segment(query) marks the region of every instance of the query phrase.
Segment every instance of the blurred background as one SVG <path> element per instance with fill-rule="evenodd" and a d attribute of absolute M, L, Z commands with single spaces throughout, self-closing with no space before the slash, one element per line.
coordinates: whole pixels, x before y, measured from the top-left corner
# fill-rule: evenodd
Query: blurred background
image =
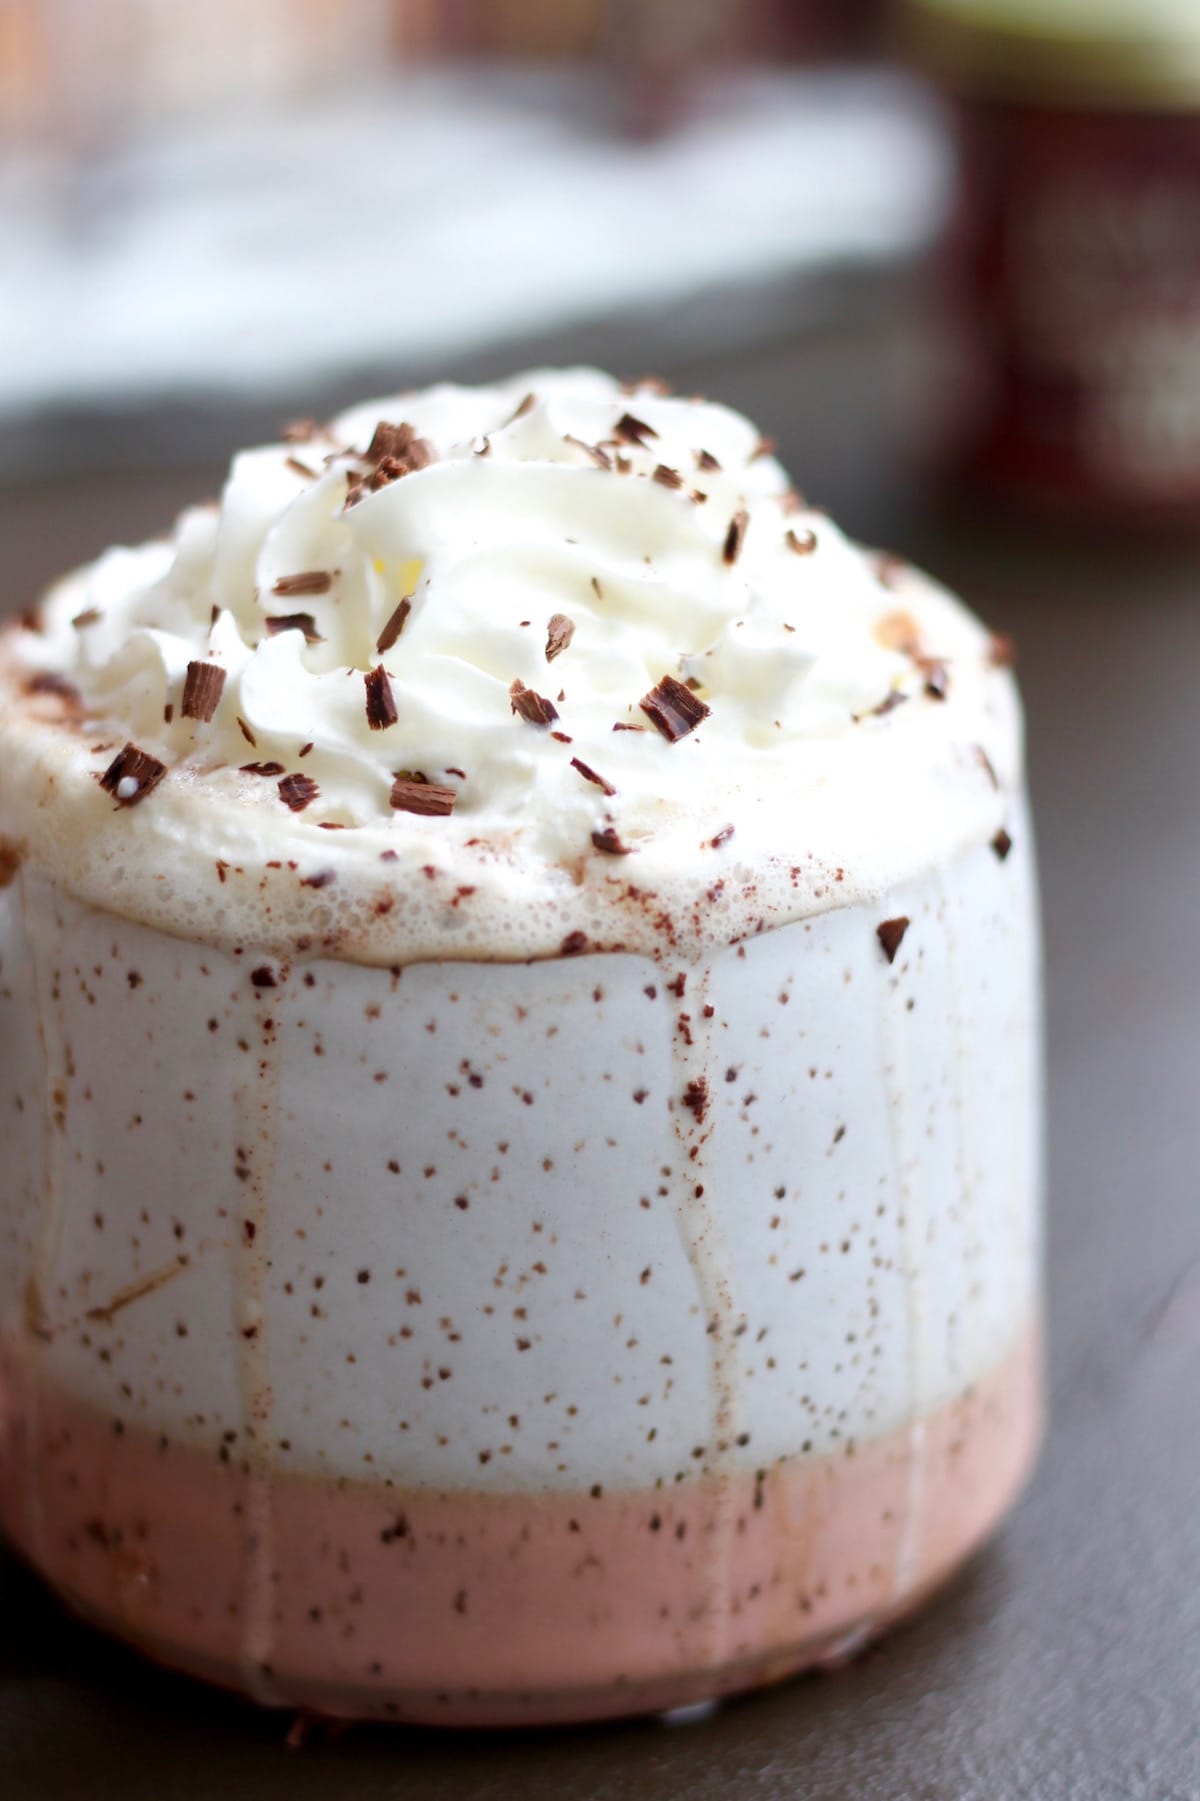
<path fill-rule="evenodd" d="M 1195 1104 L 1195 905 L 1200 878 L 1200 269 L 1200 0 L 0 0 L 0 611 L 19 608 L 68 563 L 162 530 L 183 502 L 214 492 L 234 447 L 276 435 L 281 421 L 440 376 L 474 379 L 537 361 L 589 360 L 731 401 L 771 433 L 800 486 L 863 539 L 922 559 L 1018 642 L 1043 855 L 1049 999 L 1052 1440 L 1036 1486 L 990 1568 L 986 1630 L 953 1600 L 885 1663 L 876 1713 L 842 1693 L 852 1724 L 790 1690 L 775 1703 L 785 1739 L 797 1707 L 822 1769 L 869 1742 L 911 1795 L 1194 1796 L 1200 1792 L 1194 1729 L 1200 1646 L 1200 1441 L 1192 1398 L 1200 1345 L 1200 1113 Z M 90 1703 L 106 1661 L 0 1562 L 0 1689 L 35 1703 L 6 1736 L 32 1771 L 50 1738 L 81 1749 L 123 1721 L 122 1785 L 154 1739 L 148 1713 L 118 1673 L 99 1712 Z M 208 1715 L 189 1699 L 166 1737 L 176 1771 L 180 1730 L 212 1753 Z M 923 1698 L 897 1709 L 886 1698 L 908 1657 Z M 932 1693 L 958 1739 L 943 1749 L 923 1699 Z M 739 1724 L 767 1717 L 752 1707 L 725 1714 L 736 1767 Z M 955 1755 L 971 1779 L 943 1785 Z"/>

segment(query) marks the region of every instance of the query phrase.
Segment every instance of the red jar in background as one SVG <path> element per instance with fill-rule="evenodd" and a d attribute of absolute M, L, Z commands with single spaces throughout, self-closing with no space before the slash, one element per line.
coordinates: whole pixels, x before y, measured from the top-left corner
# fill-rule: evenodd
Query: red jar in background
<path fill-rule="evenodd" d="M 1200 521 L 1200 0 L 939 0 L 915 0 L 907 7 L 922 60 L 950 89 L 962 151 L 960 202 L 947 246 L 945 296 L 952 374 L 947 448 L 954 471 L 976 490 L 1125 525 Z"/>

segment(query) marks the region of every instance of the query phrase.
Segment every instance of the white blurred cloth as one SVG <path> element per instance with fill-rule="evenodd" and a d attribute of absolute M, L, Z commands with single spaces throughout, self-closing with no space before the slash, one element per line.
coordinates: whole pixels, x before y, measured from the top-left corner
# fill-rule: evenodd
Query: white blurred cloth
<path fill-rule="evenodd" d="M 353 97 L 236 115 L 138 139 L 68 172 L 26 153 L 0 163 L 0 422 L 60 404 L 91 406 L 311 390 L 356 367 L 426 367 L 504 344 L 639 313 L 667 316 L 704 293 L 752 289 L 807 271 L 892 264 L 920 252 L 943 221 L 952 176 L 948 152 L 932 102 L 903 76 L 881 70 L 744 74 L 729 79 L 679 131 L 654 143 L 636 143 L 607 134 L 597 79 L 563 71 L 439 70 L 404 77 Z"/>

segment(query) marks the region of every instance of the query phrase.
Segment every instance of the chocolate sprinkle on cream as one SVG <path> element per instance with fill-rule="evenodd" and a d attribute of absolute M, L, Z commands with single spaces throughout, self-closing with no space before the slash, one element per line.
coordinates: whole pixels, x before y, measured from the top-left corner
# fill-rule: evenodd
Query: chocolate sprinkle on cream
<path fill-rule="evenodd" d="M 73 617 L 71 624 L 77 630 L 82 630 L 99 621 L 102 617 L 101 609 L 93 606 L 85 609 Z"/>
<path fill-rule="evenodd" d="M 632 847 L 623 843 L 615 829 L 611 827 L 593 831 L 591 835 L 593 845 L 597 850 L 606 854 L 618 856 L 632 854 Z"/>
<path fill-rule="evenodd" d="M 429 441 L 418 436 L 413 426 L 406 422 L 397 425 L 381 420 L 377 425 L 364 460 L 377 466 L 370 485 L 374 488 L 426 467 L 437 459 Z"/>
<path fill-rule="evenodd" d="M 946 699 L 949 688 L 949 675 L 945 664 L 937 659 L 923 658 L 918 660 L 918 664 L 924 676 L 924 692 L 929 697 L 942 702 Z"/>
<path fill-rule="evenodd" d="M 733 838 L 735 831 L 733 824 L 728 824 L 717 832 L 710 842 L 713 849 L 717 849 Z"/>
<path fill-rule="evenodd" d="M 412 610 L 411 596 L 402 598 L 386 623 L 377 641 L 376 648 L 378 654 L 384 654 L 393 647 L 401 634 Z"/>
<path fill-rule="evenodd" d="M 369 728 L 373 731 L 385 730 L 398 722 L 398 714 L 389 678 L 383 666 L 379 665 L 365 673 L 366 713 Z"/>
<path fill-rule="evenodd" d="M 529 723 L 540 726 L 547 726 L 557 720 L 559 715 L 553 702 L 525 686 L 518 678 L 510 686 L 511 711 Z"/>
<path fill-rule="evenodd" d="M 638 704 L 662 735 L 670 742 L 676 742 L 691 733 L 712 710 L 688 688 L 671 676 L 665 676 Z"/>
<path fill-rule="evenodd" d="M 114 797 L 120 806 L 127 807 L 140 803 L 157 787 L 167 773 L 166 766 L 131 743 L 126 744 L 104 773 L 97 778 L 102 788 Z"/>
<path fill-rule="evenodd" d="M 723 545 L 722 556 L 726 564 L 733 565 L 740 555 L 744 542 L 750 517 L 745 509 L 739 509 L 730 522 Z"/>
<path fill-rule="evenodd" d="M 245 740 L 253 747 L 257 748 L 257 740 L 254 734 L 243 718 L 238 715 L 237 720 L 238 726 Z"/>
<path fill-rule="evenodd" d="M 589 443 L 571 434 L 564 434 L 564 441 L 573 445 L 585 453 L 596 466 L 606 471 L 612 469 L 612 459 L 601 446 Z"/>
<path fill-rule="evenodd" d="M 278 578 L 273 585 L 272 593 L 282 597 L 325 594 L 331 589 L 333 580 L 332 572 L 325 570 L 312 570 Z"/>
<path fill-rule="evenodd" d="M 311 778 L 301 773 L 293 773 L 286 776 L 279 782 L 278 789 L 281 800 L 294 812 L 300 812 L 307 808 L 319 793 L 318 784 Z"/>
<path fill-rule="evenodd" d="M 221 698 L 226 682 L 226 670 L 220 666 L 202 661 L 192 661 L 188 663 L 181 705 L 182 716 L 207 723 L 211 721 Z"/>
<path fill-rule="evenodd" d="M 616 792 L 615 787 L 590 766 L 578 758 L 573 758 L 570 765 L 587 781 L 601 788 L 606 795 L 612 797 Z"/>
<path fill-rule="evenodd" d="M 893 688 L 875 707 L 868 709 L 865 713 L 854 716 L 858 719 L 873 717 L 885 717 L 906 703 L 909 697 L 899 689 Z"/>
<path fill-rule="evenodd" d="M 994 853 L 1001 862 L 1005 861 L 1012 848 L 1012 838 L 1006 829 L 1001 828 L 990 842 L 990 846 Z"/>
<path fill-rule="evenodd" d="M 696 452 L 696 459 L 698 468 L 703 471 L 712 472 L 720 471 L 721 465 L 717 458 L 705 449 L 701 449 Z"/>
<path fill-rule="evenodd" d="M 297 458 L 289 455 L 285 460 L 285 465 L 296 474 L 307 480 L 316 480 L 319 473 Z"/>
<path fill-rule="evenodd" d="M 629 412 L 624 412 L 618 420 L 615 427 L 616 436 L 625 443 L 645 447 L 646 439 L 654 439 L 659 435 L 655 429 Z"/>
<path fill-rule="evenodd" d="M 536 405 L 536 396 L 533 392 L 529 392 L 523 398 L 513 413 L 504 424 L 511 425 L 530 413 Z"/>
<path fill-rule="evenodd" d="M 324 642 L 322 635 L 317 631 L 314 616 L 306 611 L 291 614 L 274 616 L 267 616 L 264 621 L 267 635 L 273 637 L 296 629 L 302 633 L 307 644 L 315 644 Z"/>
<path fill-rule="evenodd" d="M 658 464 L 653 473 L 653 480 L 664 487 L 674 490 L 682 488 L 683 484 L 683 479 L 679 472 L 663 464 Z"/>
<path fill-rule="evenodd" d="M 272 778 L 283 775 L 285 771 L 285 765 L 275 761 L 248 762 L 240 767 L 240 772 L 249 774 L 264 778 Z"/>
<path fill-rule="evenodd" d="M 39 671 L 30 676 L 24 684 L 24 691 L 28 696 L 45 695 L 55 697 L 71 708 L 81 710 L 83 703 L 78 689 L 67 678 L 52 671 Z"/>
<path fill-rule="evenodd" d="M 394 779 L 390 797 L 392 809 L 423 816 L 436 817 L 449 816 L 453 811 L 457 796 L 455 789 L 398 774 Z"/>
<path fill-rule="evenodd" d="M 817 547 L 817 541 L 816 534 L 810 528 L 799 533 L 790 527 L 785 534 L 785 541 L 790 549 L 796 554 L 807 555 L 815 551 Z"/>
<path fill-rule="evenodd" d="M 546 661 L 551 662 L 570 645 L 575 631 L 574 622 L 564 613 L 555 613 L 549 620 L 545 653 Z"/>
<path fill-rule="evenodd" d="M 889 965 L 893 964 L 896 956 L 910 923 L 908 916 L 899 916 L 882 922 L 877 928 L 877 935 Z"/>
<path fill-rule="evenodd" d="M 560 945 L 560 953 L 564 956 L 576 956 L 588 950 L 588 940 L 584 931 L 576 930 L 565 936 Z"/>

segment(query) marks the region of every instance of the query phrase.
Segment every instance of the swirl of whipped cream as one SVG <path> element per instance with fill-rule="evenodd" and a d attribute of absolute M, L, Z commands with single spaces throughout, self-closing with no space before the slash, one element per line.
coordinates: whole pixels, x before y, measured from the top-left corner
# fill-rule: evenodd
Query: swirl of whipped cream
<path fill-rule="evenodd" d="M 110 552 L 54 589 L 15 652 L 22 668 L 59 676 L 78 690 L 90 732 L 130 740 L 168 772 L 137 815 L 196 805 L 205 789 L 267 849 L 339 828 L 378 857 L 382 843 L 416 859 L 482 847 L 514 864 L 590 880 L 578 861 L 633 857 L 660 881 L 731 823 L 745 853 L 807 848 L 841 867 L 860 845 L 885 867 L 911 860 L 912 792 L 934 783 L 946 811 L 932 837 L 967 839 L 997 822 L 986 769 L 1016 774 L 1020 739 L 1011 681 L 992 666 L 989 636 L 962 606 L 913 572 L 883 565 L 801 501 L 755 427 L 731 409 L 577 371 L 536 371 L 485 389 L 441 386 L 356 408 L 329 424 L 236 456 L 219 506 L 185 512 L 170 542 Z M 202 703 L 190 688 L 197 664 L 210 666 Z"/>

